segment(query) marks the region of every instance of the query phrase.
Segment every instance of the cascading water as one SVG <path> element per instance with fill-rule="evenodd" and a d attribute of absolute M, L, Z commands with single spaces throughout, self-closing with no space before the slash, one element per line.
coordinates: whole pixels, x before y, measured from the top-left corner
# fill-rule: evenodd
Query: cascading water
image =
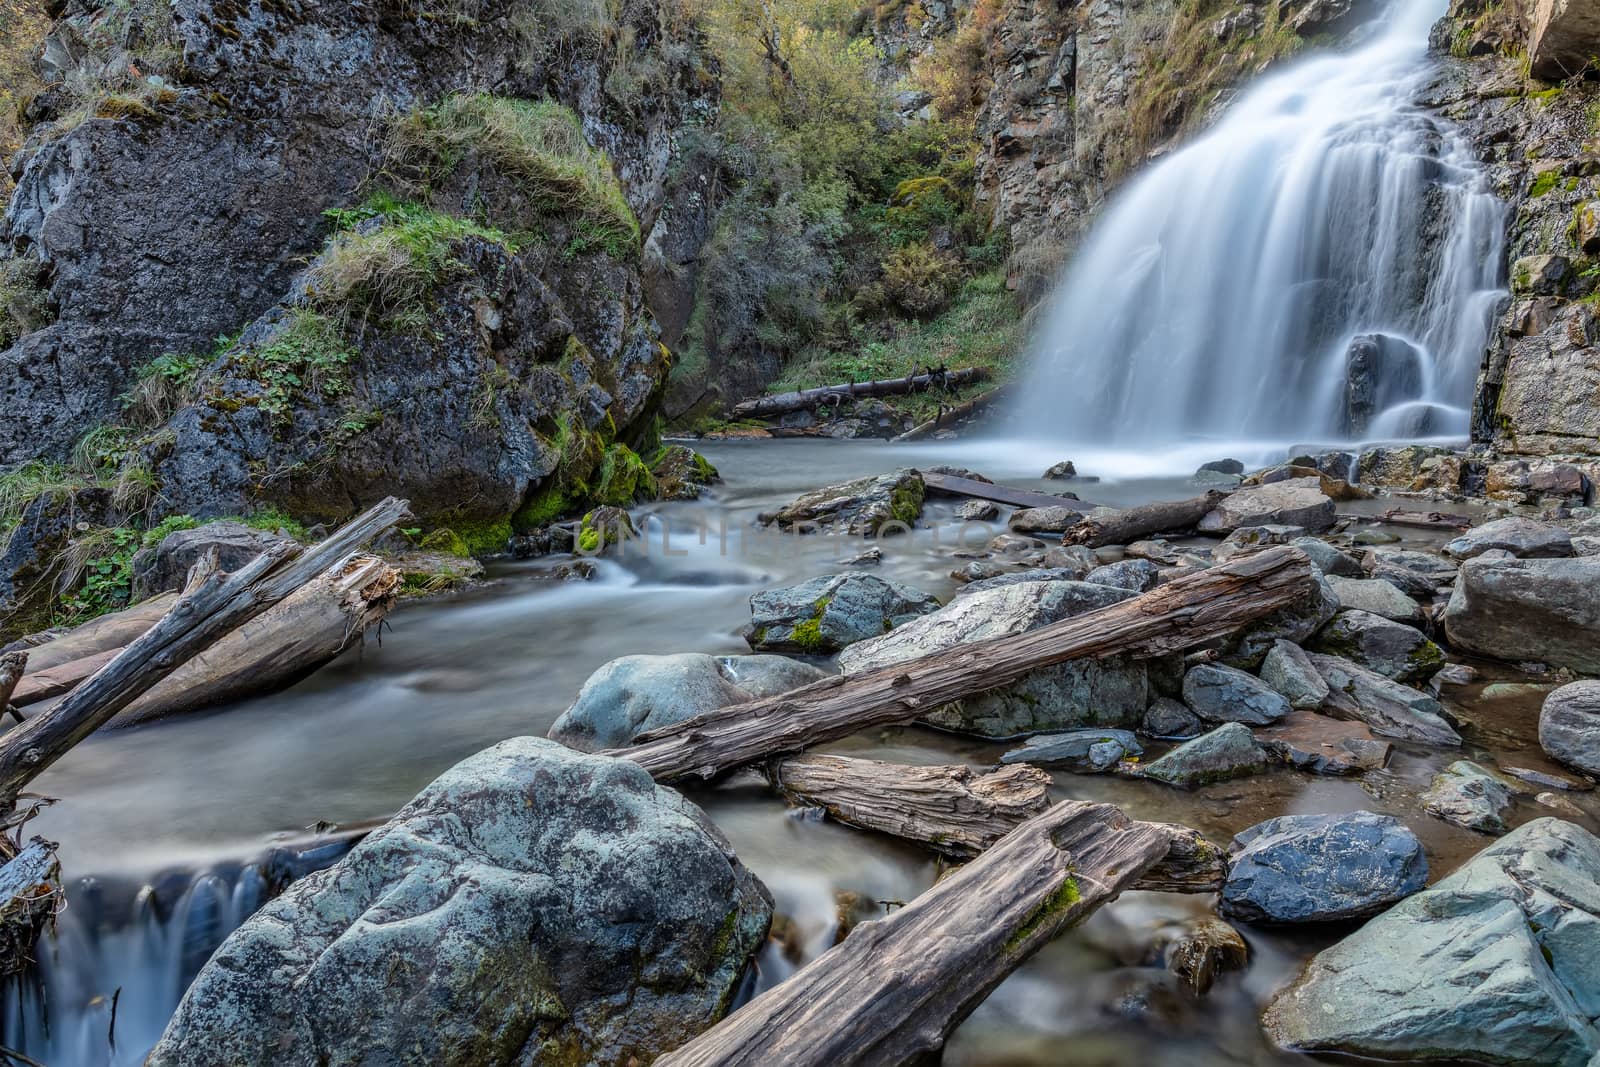
<path fill-rule="evenodd" d="M 1460 134 L 1415 103 L 1429 72 L 1425 42 L 1444 0 L 1400 0 L 1364 45 L 1348 53 L 1305 60 L 1254 85 L 1209 134 L 1156 164 L 1115 198 L 1065 272 L 1042 333 L 1020 415 L 1027 435 L 1082 445 L 1158 447 L 1205 440 L 1294 442 L 1466 436 L 1473 383 L 1501 290 L 1503 211 Z"/>

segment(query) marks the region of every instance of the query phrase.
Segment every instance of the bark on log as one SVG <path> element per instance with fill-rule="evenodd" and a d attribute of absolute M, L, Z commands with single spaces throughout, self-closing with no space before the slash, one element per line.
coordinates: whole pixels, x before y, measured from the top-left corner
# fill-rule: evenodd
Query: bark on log
<path fill-rule="evenodd" d="M 146 632 L 170 610 L 177 600 L 176 591 L 158 595 L 126 609 L 91 620 L 56 638 L 39 644 L 29 650 L 31 673 L 37 674 L 102 652 L 120 650 Z"/>
<path fill-rule="evenodd" d="M 947 1035 L 1016 967 L 1049 941 L 1130 886 L 1168 851 L 1167 834 L 1157 824 L 1135 823 L 1110 805 L 1066 801 L 1029 820 L 976 859 L 888 917 L 859 925 L 839 945 L 678 1050 L 657 1060 L 659 1067 L 721 1067 L 733 1065 L 803 1067 L 896 1067 L 916 1062 L 941 1048 Z"/>
<path fill-rule="evenodd" d="M 1186 650 L 1228 634 L 1305 596 L 1316 587 L 1311 564 L 1303 552 L 1288 546 L 1277 546 L 1179 579 L 1140 596 L 1018 635 L 960 645 L 925 657 L 857 675 L 825 679 L 779 696 L 726 707 L 666 728 L 640 735 L 632 746 L 605 753 L 640 762 L 656 779 L 712 778 L 735 768 L 841 738 L 864 729 L 909 722 L 948 702 L 1015 682 L 1034 670 L 1069 660 L 1124 655 L 1148 657 Z"/>
<path fill-rule="evenodd" d="M 1397 509 L 1390 509 L 1378 514 L 1338 513 L 1337 519 L 1367 524 L 1384 524 L 1429 529 L 1452 530 L 1467 530 L 1474 524 L 1471 516 L 1442 512 L 1410 512 Z"/>
<path fill-rule="evenodd" d="M 37 836 L 0 869 L 0 980 L 23 973 L 29 964 L 33 947 L 44 925 L 54 917 L 61 894 L 59 863 L 55 857 L 56 844 Z"/>
<path fill-rule="evenodd" d="M 895 442 L 909 442 L 922 439 L 945 427 L 986 408 L 1010 393 L 1012 387 L 1009 383 L 1000 386 L 966 402 L 941 411 L 934 418 L 917 425 L 892 439 Z"/>
<path fill-rule="evenodd" d="M 1064 532 L 1063 543 L 1084 545 L 1091 548 L 1117 544 L 1128 544 L 1155 534 L 1184 531 L 1192 528 L 1228 494 L 1211 490 L 1202 496 L 1179 501 L 1154 503 L 1121 510 L 1109 515 L 1087 517 Z"/>
<path fill-rule="evenodd" d="M 342 568 L 356 551 L 406 515 L 406 502 L 389 497 L 309 549 L 290 542 L 273 546 L 231 575 L 217 573 L 214 554 L 207 557 L 190 572 L 188 586 L 169 612 L 153 627 L 48 711 L 37 714 L 0 738 L 0 811 L 13 808 L 18 793 L 39 773 L 194 656 L 330 569 Z"/>
<path fill-rule="evenodd" d="M 900 378 L 832 385 L 745 400 L 733 406 L 730 413 L 733 418 L 770 417 L 856 397 L 876 397 L 907 394 L 934 388 L 951 389 L 988 379 L 988 371 L 984 368 L 969 368 L 955 371 L 937 370 Z"/>

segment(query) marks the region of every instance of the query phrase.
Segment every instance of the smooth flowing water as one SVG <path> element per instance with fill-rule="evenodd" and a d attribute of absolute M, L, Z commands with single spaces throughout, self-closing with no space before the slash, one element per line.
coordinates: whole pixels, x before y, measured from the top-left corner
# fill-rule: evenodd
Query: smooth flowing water
<path fill-rule="evenodd" d="M 300 846 L 319 822 L 351 827 L 387 816 L 451 763 L 509 736 L 544 733 L 593 669 L 619 654 L 681 652 L 740 653 L 750 593 L 838 570 L 837 559 L 861 546 L 827 539 L 753 537 L 754 516 L 819 485 L 906 465 L 956 462 L 1023 486 L 1059 455 L 822 441 L 708 442 L 704 450 L 727 479 L 707 500 L 658 506 L 649 512 L 651 555 L 604 562 L 595 582 L 561 583 L 540 576 L 554 561 L 499 564 L 483 587 L 398 607 L 386 634 L 287 692 L 215 710 L 93 736 L 37 782 L 37 790 L 62 800 L 28 828 L 60 842 L 69 900 L 55 939 L 42 947 L 37 981 L 7 992 L 0 1042 L 52 1067 L 137 1064 L 159 1034 L 188 981 L 219 941 L 289 875 L 317 863 Z M 1146 954 L 1161 927 L 1212 911 L 1212 899 L 1131 893 L 1047 949 L 1005 983 L 958 1031 L 946 1055 L 948 1064 L 1298 1063 L 1271 1050 L 1257 1032 L 1258 1007 L 1306 956 L 1342 931 L 1286 932 L 1246 928 L 1253 964 L 1196 1000 Z M 772 945 L 761 957 L 758 987 L 771 985 L 833 943 L 841 894 L 852 894 L 872 916 L 928 887 L 939 872 L 932 858 L 890 839 L 796 816 L 749 779 L 694 793 L 794 923 L 787 953 Z M 1116 802 L 1137 817 L 1190 823 L 1218 840 L 1274 814 L 1371 808 L 1401 816 L 1427 843 L 1437 877 L 1488 840 L 1422 815 L 1415 799 L 1436 769 L 1464 753 L 1400 747 L 1388 768 L 1359 782 L 1310 777 L 1287 769 L 1187 793 L 1146 782 L 1059 773 L 1056 795 Z M 948 597 L 959 540 L 981 545 L 987 532 L 956 523 L 953 501 L 933 501 L 914 535 L 884 541 L 881 573 Z M 1478 758 L 1480 744 L 1525 766 L 1546 766 L 1534 740 L 1538 695 L 1455 705 L 1473 723 L 1465 756 Z M 904 761 L 993 766 L 1007 746 L 907 727 L 873 732 L 832 748 Z M 1192 493 L 1176 479 L 1142 478 L 1080 486 L 1082 494 L 1113 505 Z M 1525 802 L 1516 821 L 1541 813 Z"/>
<path fill-rule="evenodd" d="M 1430 26 L 1446 10 L 1444 0 L 1398 0 L 1359 48 L 1300 60 L 1252 85 L 1208 134 L 1157 162 L 1115 196 L 1065 271 L 1039 339 L 1019 412 L 1019 433 L 1052 441 L 1153 449 L 1202 438 L 1294 442 L 1466 437 L 1474 380 L 1503 284 L 1501 277 L 1503 210 L 1459 133 L 1414 102 L 1431 69 L 1425 51 Z"/>

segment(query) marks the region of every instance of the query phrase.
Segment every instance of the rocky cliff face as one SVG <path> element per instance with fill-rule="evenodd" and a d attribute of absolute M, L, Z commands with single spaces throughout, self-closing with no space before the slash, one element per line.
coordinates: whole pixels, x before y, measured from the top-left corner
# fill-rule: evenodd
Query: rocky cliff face
<path fill-rule="evenodd" d="M 50 88 L 29 106 L 35 131 L 13 165 L 18 185 L 5 218 L 9 276 L 31 282 L 41 311 L 0 359 L 0 465 L 65 454 L 86 431 L 122 416 L 122 400 L 157 356 L 212 351 L 215 338 L 248 330 L 201 374 L 187 406 L 142 447 L 161 477 L 168 509 L 225 510 L 256 501 L 280 502 L 331 517 L 384 490 L 441 500 L 456 465 L 471 471 L 456 499 L 478 518 L 508 515 L 555 469 L 572 425 L 585 429 L 584 454 L 637 437 L 666 363 L 641 294 L 638 235 L 660 211 L 676 131 L 715 110 L 716 80 L 699 55 L 696 29 L 673 4 L 486 2 L 285 5 L 202 0 L 96 6 L 71 0 L 41 59 Z M 619 188 L 563 186 L 504 159 L 505 129 L 480 123 L 481 144 L 440 134 L 433 159 L 400 159 L 401 192 L 444 217 L 475 220 L 488 235 L 446 228 L 429 234 L 427 282 L 412 293 L 419 311 L 403 322 L 358 299 L 333 315 L 301 272 L 334 228 L 324 214 L 396 185 L 395 127 L 453 94 L 563 106 L 580 142 L 551 147 L 581 168 L 602 152 Z M 366 456 L 331 478 L 315 454 L 383 423 Z M 610 214 L 631 230 L 612 241 L 569 198 L 614 196 Z M 359 224 L 396 232 L 403 253 L 408 222 L 377 211 Z M 338 372 L 306 388 L 329 358 Z M 337 237 L 319 263 L 350 249 Z"/>

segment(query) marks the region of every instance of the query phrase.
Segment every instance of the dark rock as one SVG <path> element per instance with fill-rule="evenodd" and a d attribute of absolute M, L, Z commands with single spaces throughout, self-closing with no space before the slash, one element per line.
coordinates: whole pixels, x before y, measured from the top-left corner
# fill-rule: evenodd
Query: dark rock
<path fill-rule="evenodd" d="M 1571 535 L 1562 527 L 1513 516 L 1490 522 L 1474 528 L 1445 544 L 1442 551 L 1458 560 L 1472 558 L 1491 550 L 1504 550 L 1519 558 L 1560 558 L 1574 555 Z"/>
<path fill-rule="evenodd" d="M 1291 541 L 1293 546 L 1307 553 L 1316 567 L 1327 577 L 1363 578 L 1365 573 L 1361 566 L 1360 561 L 1330 544 L 1317 538 L 1301 537 Z"/>
<path fill-rule="evenodd" d="M 1278 639 L 1263 662 L 1260 679 L 1287 700 L 1293 709 L 1316 710 L 1323 707 L 1329 697 L 1329 687 L 1304 650 L 1292 642 Z"/>
<path fill-rule="evenodd" d="M 1056 463 L 1045 471 L 1042 477 L 1048 480 L 1071 480 L 1077 478 L 1077 472 L 1074 464 L 1069 460 Z"/>
<path fill-rule="evenodd" d="M 825 529 L 832 533 L 871 537 L 913 526 L 921 513 L 926 488 L 919 473 L 906 467 L 893 473 L 822 488 L 803 495 L 778 511 L 760 516 L 761 522 L 799 533 L 815 533 Z"/>
<path fill-rule="evenodd" d="M 1364 437 L 1374 417 L 1397 404 L 1418 399 L 1422 395 L 1425 358 L 1413 345 L 1398 337 L 1381 333 L 1356 336 L 1350 343 L 1346 356 L 1345 395 L 1345 431 L 1352 438 Z"/>
<path fill-rule="evenodd" d="M 1537 661 L 1590 674 L 1600 673 L 1600 570 L 1600 556 L 1565 559 L 1495 560 L 1480 558 L 1467 560 L 1441 619 L 1452 645 L 1481 655 L 1509 661 Z"/>
<path fill-rule="evenodd" d="M 1327 709 L 1343 717 L 1363 721 L 1380 736 L 1435 745 L 1460 745 L 1461 739 L 1447 719 L 1444 707 L 1431 697 L 1342 658 L 1309 653 L 1310 659 L 1330 688 Z"/>
<path fill-rule="evenodd" d="M 1226 643 L 1223 649 L 1223 663 L 1244 670 L 1257 670 L 1278 640 L 1286 640 L 1298 644 L 1307 640 L 1331 619 L 1341 605 L 1328 579 L 1319 578 L 1315 588 L 1294 602 L 1243 629 Z"/>
<path fill-rule="evenodd" d="M 208 551 L 216 550 L 220 569 L 229 572 L 235 571 L 269 548 L 293 541 L 289 536 L 225 521 L 206 524 L 198 528 L 171 533 L 155 547 L 142 549 L 132 558 L 133 584 L 133 599 L 139 600 L 163 591 L 182 588 L 191 567 Z"/>
<path fill-rule="evenodd" d="M 1066 766 L 1079 771 L 1102 772 L 1110 769 L 1126 757 L 1141 755 L 1143 750 L 1133 733 L 1125 730 L 1105 730 L 1083 729 L 1033 736 L 1021 747 L 1009 750 L 1001 758 L 1002 764 L 1029 763 L 1045 766 Z"/>
<path fill-rule="evenodd" d="M 1201 996 L 1208 992 L 1222 973 L 1244 970 L 1248 963 L 1249 949 L 1242 936 L 1230 924 L 1211 916 L 1201 916 L 1161 932 L 1152 948 L 1155 962 L 1165 967 L 1185 983 L 1194 995 Z"/>
<path fill-rule="evenodd" d="M 665 447 L 651 460 L 649 468 L 657 487 L 657 495 L 660 499 L 677 500 L 697 500 L 709 485 L 721 480 L 717 470 L 703 456 L 685 445 L 670 445 Z"/>
<path fill-rule="evenodd" d="M 1260 773 L 1268 764 L 1267 753 L 1255 741 L 1248 727 L 1236 722 L 1230 722 L 1187 742 L 1144 767 L 1141 776 L 1185 789 Z"/>
<path fill-rule="evenodd" d="M 0 636 L 14 636 L 47 624 L 56 596 L 54 572 L 61 554 L 76 535 L 80 528 L 106 524 L 112 511 L 111 490 L 93 488 L 40 495 L 27 505 L 9 536 L 0 559 Z"/>
<path fill-rule="evenodd" d="M 1243 463 L 1235 459 L 1230 458 L 1215 461 L 1211 461 L 1201 464 L 1196 473 L 1205 472 L 1216 472 L 1224 474 L 1241 475 L 1245 474 L 1245 467 Z"/>
<path fill-rule="evenodd" d="M 1119 562 L 1100 566 L 1089 573 L 1084 580 L 1090 583 L 1135 592 L 1144 592 L 1154 587 L 1160 574 L 1160 567 L 1146 559 L 1128 559 Z"/>
<path fill-rule="evenodd" d="M 1146 736 L 1158 739 L 1177 740 L 1192 738 L 1200 734 L 1204 728 L 1201 719 L 1180 702 L 1171 698 L 1161 697 L 1152 702 L 1145 714 L 1140 729 Z"/>
<path fill-rule="evenodd" d="M 1239 670 L 1217 664 L 1202 664 L 1191 668 L 1183 679 L 1183 702 L 1202 719 L 1211 722 L 1238 722 L 1254 725 L 1267 725 L 1280 719 L 1291 710 L 1289 702 L 1262 681 Z"/>
<path fill-rule="evenodd" d="M 1450 765 L 1433 779 L 1433 784 L 1421 797 L 1423 810 L 1445 821 L 1480 832 L 1497 834 L 1504 833 L 1508 828 L 1504 815 L 1512 808 L 1512 794 L 1507 784 L 1473 761 L 1459 760 Z"/>
<path fill-rule="evenodd" d="M 1540 745 L 1553 759 L 1589 774 L 1600 775 L 1600 680 L 1586 680 L 1572 683 L 1556 689 L 1545 698 L 1539 718 L 1538 733 Z"/>
<path fill-rule="evenodd" d="M 1368 917 L 1427 886 L 1428 864 L 1421 844 L 1411 831 L 1393 817 L 1360 811 L 1336 814 L 1292 815 L 1269 819 L 1235 835 L 1220 905 L 1224 914 L 1250 922 L 1285 923 L 1348 921 Z"/>
<path fill-rule="evenodd" d="M 1345 658 L 1398 682 L 1415 683 L 1431 677 L 1445 662 L 1444 652 L 1416 628 L 1362 610 L 1346 609 L 1339 612 L 1312 640 L 1309 647 L 1316 651 Z"/>
<path fill-rule="evenodd" d="M 797 652 L 817 655 L 832 653 L 861 640 L 882 635 L 902 623 L 940 608 L 936 597 L 905 585 L 868 574 L 848 573 L 815 578 L 795 586 L 759 592 L 750 597 L 752 623 L 744 635 L 753 650 Z"/>

